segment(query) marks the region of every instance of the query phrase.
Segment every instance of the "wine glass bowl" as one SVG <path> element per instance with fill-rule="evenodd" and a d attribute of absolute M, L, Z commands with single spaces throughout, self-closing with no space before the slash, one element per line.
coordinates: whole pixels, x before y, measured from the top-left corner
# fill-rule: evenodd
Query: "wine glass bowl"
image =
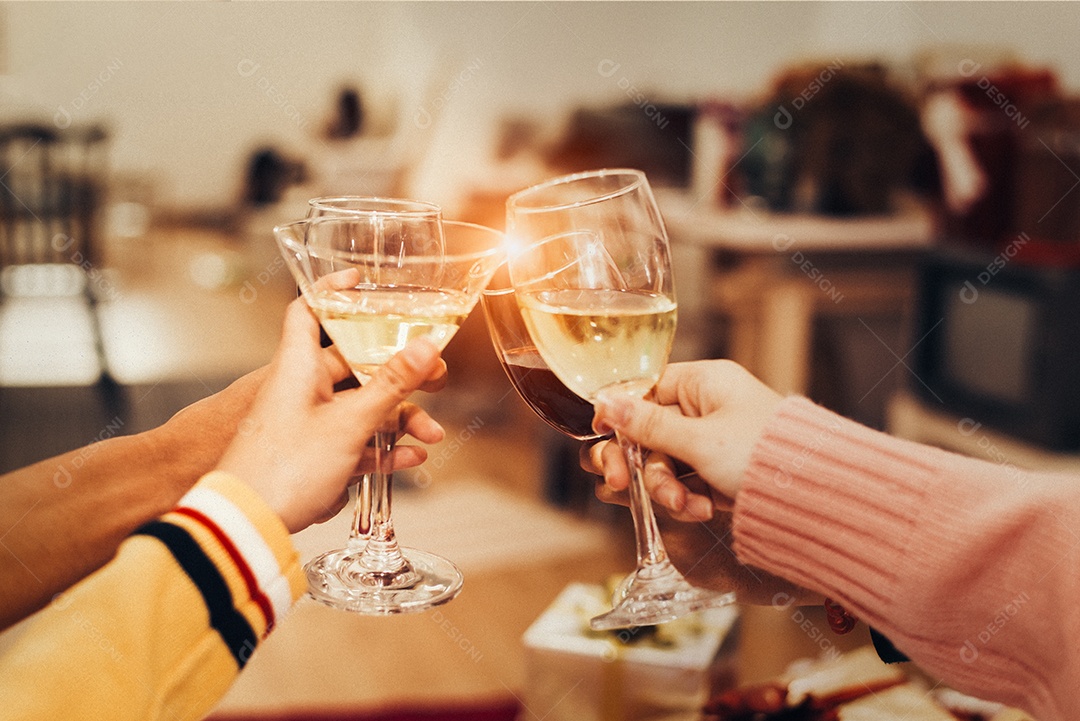
<path fill-rule="evenodd" d="M 307 218 L 337 215 L 347 215 L 368 216 L 374 214 L 413 219 L 423 217 L 441 219 L 441 209 L 438 205 L 424 201 L 409 199 L 389 198 L 370 196 L 337 196 L 312 198 L 308 202 Z"/>
<path fill-rule="evenodd" d="M 635 254 L 628 260 L 623 253 L 612 253 L 598 235 L 576 230 L 540 241 L 512 259 L 511 272 L 516 279 L 516 296 L 527 328 L 553 370 L 571 390 L 592 403 L 603 393 L 617 392 L 641 398 L 656 384 L 666 363 L 674 338 L 677 309 L 670 283 L 670 274 L 650 273 Z M 615 251 L 621 250 L 618 243 L 610 243 Z"/>
<path fill-rule="evenodd" d="M 611 392 L 642 398 L 655 386 L 667 362 L 676 329 L 677 310 L 666 231 L 647 180 L 639 170 L 615 169 L 581 173 L 550 180 L 512 195 L 507 202 L 507 232 L 519 243 L 508 259 L 510 276 L 522 317 L 540 355 L 561 382 L 590 403 Z M 629 496 L 634 520 L 638 565 L 613 596 L 613 610 L 591 620 L 592 629 L 604 630 L 670 621 L 687 613 L 734 603 L 735 595 L 696 588 L 687 582 L 667 556 L 644 484 L 642 450 L 619 432 L 615 433 L 630 470 Z"/>
<path fill-rule="evenodd" d="M 503 234 L 489 228 L 465 223 L 442 222 L 437 215 L 379 210 L 316 215 L 275 228 L 275 238 L 304 298 L 362 384 L 413 337 L 424 336 L 444 348 L 477 302 L 481 291 L 503 259 Z M 346 546 L 320 555 L 306 565 L 310 596 L 330 606 L 368 614 L 390 614 L 424 610 L 453 598 L 463 585 L 460 571 L 449 561 L 437 555 L 397 545 L 391 518 L 391 477 L 384 467 L 400 427 L 396 412 L 375 435 L 375 471 L 371 474 L 373 491 L 358 519 L 371 527 L 361 538 L 355 532 Z"/>
<path fill-rule="evenodd" d="M 386 221 L 404 222 L 413 227 L 428 228 L 427 233 L 441 232 L 441 208 L 436 204 L 410 199 L 358 196 L 315 197 L 308 201 L 307 218 L 330 216 L 340 216 L 360 218 L 381 218 L 385 226 Z M 364 475 L 356 485 L 350 487 L 350 497 L 353 502 L 354 514 L 349 543 L 355 546 L 366 542 L 370 536 L 372 507 L 373 479 L 370 473 Z M 331 344 L 331 340 L 323 327 L 321 333 L 321 343 L 325 346 Z M 350 387 L 347 382 L 340 387 Z"/>
<path fill-rule="evenodd" d="M 550 369 L 537 350 L 521 315 L 514 289 L 509 282 L 509 275 L 504 264 L 482 294 L 481 301 L 490 337 L 501 365 L 518 394 L 537 415 L 556 430 L 579 441 L 594 440 L 603 437 L 592 430 L 594 411 L 592 404 L 566 387 Z"/>

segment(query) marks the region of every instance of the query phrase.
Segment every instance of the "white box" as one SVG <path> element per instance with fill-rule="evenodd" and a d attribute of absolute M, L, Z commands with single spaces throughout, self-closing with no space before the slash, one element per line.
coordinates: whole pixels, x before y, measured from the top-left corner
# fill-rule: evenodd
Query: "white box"
<path fill-rule="evenodd" d="M 711 690 L 711 683 L 725 659 L 717 656 L 739 616 L 736 605 L 700 612 L 656 627 L 656 634 L 639 638 L 634 629 L 602 633 L 589 630 L 589 619 L 609 609 L 608 592 L 598 585 L 569 584 L 524 634 L 527 677 L 521 718 L 548 721 L 593 721 L 696 720 Z"/>

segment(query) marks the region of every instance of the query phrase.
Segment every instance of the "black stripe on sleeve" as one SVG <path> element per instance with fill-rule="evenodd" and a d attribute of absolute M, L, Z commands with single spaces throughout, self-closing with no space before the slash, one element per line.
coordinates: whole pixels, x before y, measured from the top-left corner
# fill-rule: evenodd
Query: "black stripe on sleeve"
<path fill-rule="evenodd" d="M 240 668 L 243 668 L 256 646 L 257 638 L 250 624 L 235 607 L 231 593 L 220 572 L 196 541 L 183 527 L 156 519 L 136 529 L 133 534 L 150 536 L 159 540 L 167 547 L 181 567 L 196 585 L 203 598 L 210 616 L 210 624 L 219 634 Z"/>

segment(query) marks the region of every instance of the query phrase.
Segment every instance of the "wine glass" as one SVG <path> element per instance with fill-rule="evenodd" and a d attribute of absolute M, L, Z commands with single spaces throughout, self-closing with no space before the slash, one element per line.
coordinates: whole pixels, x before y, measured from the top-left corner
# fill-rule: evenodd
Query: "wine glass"
<path fill-rule="evenodd" d="M 507 233 L 518 246 L 510 250 L 509 271 L 522 316 L 541 356 L 561 382 L 591 403 L 606 394 L 625 394 L 641 399 L 652 390 L 667 363 L 674 337 L 677 312 L 668 241 L 663 222 L 644 173 L 634 170 L 608 169 L 556 178 L 512 195 L 507 202 Z M 630 490 L 638 559 L 636 570 L 618 587 L 611 611 L 591 619 L 592 629 L 603 630 L 664 622 L 695 611 L 734 603 L 735 595 L 692 587 L 668 559 L 644 483 L 641 447 L 616 433 L 631 473 Z"/>
<path fill-rule="evenodd" d="M 444 348 L 474 306 L 503 256 L 503 233 L 482 226 L 381 212 L 314 217 L 276 227 L 274 235 L 305 299 L 362 384 L 411 339 L 422 335 Z M 369 614 L 392 614 L 424 610 L 452 599 L 462 587 L 462 574 L 451 561 L 428 552 L 398 546 L 391 518 L 391 476 L 387 464 L 401 424 L 398 413 L 376 432 L 370 537 L 318 556 L 305 566 L 311 596 L 329 606 Z"/>
<path fill-rule="evenodd" d="M 434 233 L 434 224 L 440 225 L 439 236 L 441 246 L 441 209 L 437 204 L 409 199 L 386 198 L 370 196 L 332 196 L 309 199 L 307 218 L 330 216 L 366 217 L 375 214 L 393 215 L 397 219 L 406 219 L 420 227 L 426 227 Z M 364 543 L 369 539 L 373 520 L 373 478 L 371 473 L 364 474 L 358 483 L 350 487 L 350 496 L 355 497 L 353 519 L 350 531 L 349 545 L 355 546 Z M 330 343 L 323 328 L 323 345 Z"/>
<path fill-rule="evenodd" d="M 481 301 L 490 337 L 501 365 L 518 394 L 533 411 L 556 430 L 579 441 L 600 439 L 604 435 L 593 432 L 592 425 L 594 410 L 592 404 L 567 388 L 549 368 L 537 350 L 522 317 L 506 265 L 502 265 L 481 295 Z"/>

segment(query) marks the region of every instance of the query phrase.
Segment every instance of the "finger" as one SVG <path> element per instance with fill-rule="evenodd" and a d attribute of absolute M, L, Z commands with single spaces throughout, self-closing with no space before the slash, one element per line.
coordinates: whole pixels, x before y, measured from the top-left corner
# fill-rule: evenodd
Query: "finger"
<path fill-rule="evenodd" d="M 670 516 L 676 520 L 687 522 L 697 521 L 701 522 L 710 520 L 713 514 L 713 504 L 710 497 L 697 493 L 692 493 L 690 489 L 676 474 L 670 458 L 661 453 L 653 452 L 647 460 L 645 466 L 644 482 L 648 493 L 653 500 L 668 511 Z"/>
<path fill-rule="evenodd" d="M 338 350 L 336 346 L 332 345 L 325 348 L 321 348 L 319 355 L 320 361 L 335 383 L 339 382 L 354 375 L 350 367 L 347 362 Z"/>
<path fill-rule="evenodd" d="M 676 478 L 673 465 L 669 457 L 661 453 L 653 452 L 645 462 L 643 479 L 646 490 L 651 498 L 659 505 L 667 509 L 672 517 L 681 521 L 706 521 L 712 517 L 712 502 L 698 495 L 691 495 L 685 485 Z"/>
<path fill-rule="evenodd" d="M 585 442 L 579 448 L 579 464 L 582 469 L 591 474 L 600 475 L 604 474 L 601 465 L 601 458 L 602 446 L 609 442 L 605 440 L 596 442 Z"/>
<path fill-rule="evenodd" d="M 603 468 L 605 481 L 614 491 L 623 491 L 628 488 L 630 479 L 628 466 L 621 448 L 615 443 L 607 443 L 601 451 L 601 457 L 600 467 Z"/>
<path fill-rule="evenodd" d="M 397 407 L 402 402 L 435 370 L 439 357 L 439 349 L 427 338 L 415 338 L 378 370 L 368 383 L 336 404 L 337 412 L 344 415 L 343 424 L 352 422 L 358 443 L 367 439 Z"/>
<path fill-rule="evenodd" d="M 660 379 L 652 391 L 652 397 L 659 405 L 668 405 L 679 404 L 679 389 L 686 383 L 687 379 L 693 379 L 694 363 L 673 363 L 666 366 Z"/>
<path fill-rule="evenodd" d="M 448 370 L 445 361 L 440 358 L 439 365 L 420 387 L 420 390 L 427 392 L 436 392 L 441 390 L 446 386 L 448 379 Z"/>
<path fill-rule="evenodd" d="M 402 430 L 423 443 L 438 443 L 445 437 L 445 431 L 441 425 L 432 418 L 425 410 L 411 403 L 406 403 L 402 408 L 400 422 Z"/>
<path fill-rule="evenodd" d="M 270 385 L 279 389 L 290 388 L 289 393 L 309 393 L 313 391 L 320 401 L 328 399 L 333 383 L 331 379 L 332 371 L 320 360 L 319 333 L 319 324 L 312 311 L 300 297 L 287 305 L 283 326 L 281 342 L 272 364 Z"/>
<path fill-rule="evenodd" d="M 687 489 L 688 493 L 687 506 L 702 502 L 692 500 L 698 496 L 709 504 L 713 515 L 717 512 L 729 512 L 733 510 L 734 500 L 712 488 L 692 470 L 680 474 L 680 464 L 676 463 L 677 478 Z"/>
<path fill-rule="evenodd" d="M 616 492 L 602 481 L 597 481 L 594 488 L 595 496 L 601 501 L 607 504 L 624 506 L 625 507 L 629 506 L 629 496 L 627 492 L 623 491 Z"/>
<path fill-rule="evenodd" d="M 281 343 L 279 349 L 279 353 L 283 353 L 290 349 L 303 348 L 305 351 L 310 348 L 313 340 L 317 347 L 319 336 L 319 323 L 303 298 L 297 298 L 288 304 L 286 309 Z"/>
<path fill-rule="evenodd" d="M 407 445 L 396 445 L 389 456 L 389 463 L 384 465 L 394 471 L 420 466 L 429 457 L 426 449 L 417 446 Z M 354 471 L 357 475 L 374 472 L 376 467 L 374 449 L 368 448 L 362 455 Z"/>
<path fill-rule="evenodd" d="M 322 276 L 311 286 L 316 290 L 342 290 L 353 288 L 360 282 L 361 276 L 359 269 L 355 268 L 347 268 L 342 270 L 334 272 Z"/>
<path fill-rule="evenodd" d="M 697 438 L 695 423 L 701 423 L 696 419 L 686 418 L 676 409 L 655 403 L 613 394 L 600 397 L 594 405 L 595 411 L 594 426 L 600 429 L 611 429 L 619 431 L 627 438 L 645 447 L 691 462 L 701 451 Z"/>
<path fill-rule="evenodd" d="M 325 512 L 313 522 L 315 523 L 323 523 L 332 519 L 337 516 L 340 512 L 349 502 L 348 491 L 344 490 L 340 496 L 332 503 L 327 506 Z"/>

